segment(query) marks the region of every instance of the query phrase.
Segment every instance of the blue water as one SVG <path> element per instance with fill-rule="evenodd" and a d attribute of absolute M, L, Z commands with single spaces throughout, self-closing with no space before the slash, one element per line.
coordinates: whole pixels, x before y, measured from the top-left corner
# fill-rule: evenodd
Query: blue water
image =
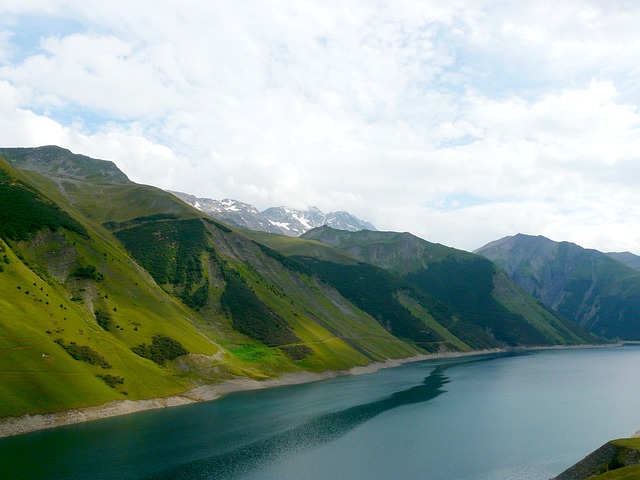
<path fill-rule="evenodd" d="M 640 345 L 597 349 L 545 351 L 420 362 L 367 375 L 337 378 L 309 384 L 233 394 L 214 402 L 139 413 L 0 440 L 0 470 L 2 478 L 103 479 L 355 479 L 475 479 L 546 479 L 554 476 L 608 440 L 631 435 L 640 425 Z"/>

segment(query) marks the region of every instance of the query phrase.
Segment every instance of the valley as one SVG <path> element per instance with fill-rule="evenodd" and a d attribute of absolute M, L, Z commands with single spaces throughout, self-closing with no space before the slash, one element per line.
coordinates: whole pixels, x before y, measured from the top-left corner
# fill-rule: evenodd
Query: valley
<path fill-rule="evenodd" d="M 4 307 L 0 313 L 2 366 L 1 417 L 52 413 L 118 401 L 178 396 L 204 385 L 245 378 L 260 381 L 303 372 L 343 371 L 381 361 L 433 354 L 519 347 L 589 344 L 605 341 L 563 320 L 517 289 L 489 262 L 479 256 L 427 242 L 407 234 L 368 231 L 350 232 L 320 226 L 300 238 L 234 228 L 199 212 L 165 191 L 131 182 L 113 163 L 84 157 L 53 146 L 33 149 L 2 149 L 2 248 L 5 261 L 0 277 Z"/>
<path fill-rule="evenodd" d="M 639 340 L 640 273 L 634 268 L 635 256 L 599 253 L 570 244 L 520 235 L 495 242 L 472 253 L 425 241 L 411 234 L 354 228 L 338 229 L 325 224 L 305 229 L 299 237 L 212 217 L 169 192 L 133 182 L 111 162 L 98 160 L 52 146 L 21 149 L 0 149 L 0 431 L 5 436 L 99 418 L 214 399 L 231 392 L 300 383 L 337 376 L 367 372 L 405 362 L 491 352 L 610 344 L 615 341 Z"/>

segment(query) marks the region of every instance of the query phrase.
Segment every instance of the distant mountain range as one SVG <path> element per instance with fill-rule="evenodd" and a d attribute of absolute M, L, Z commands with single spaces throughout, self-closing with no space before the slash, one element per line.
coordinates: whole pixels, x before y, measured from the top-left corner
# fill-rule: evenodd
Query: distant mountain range
<path fill-rule="evenodd" d="M 604 337 L 640 340 L 640 272 L 637 268 L 640 258 L 630 253 L 604 253 L 591 249 L 586 249 L 569 242 L 556 242 L 544 237 L 519 234 L 492 242 L 474 252 L 486 257 L 503 269 L 524 290 L 555 311 L 585 328 Z"/>
<path fill-rule="evenodd" d="M 314 228 L 326 225 L 337 229 L 350 231 L 369 230 L 377 230 L 371 223 L 360 219 L 345 211 L 330 212 L 326 214 L 314 206 L 307 210 L 293 209 L 283 206 L 269 208 L 261 212 L 253 205 L 230 199 L 218 200 L 207 198 L 199 198 L 186 193 L 171 191 L 170 192 L 185 202 L 212 217 L 231 225 L 252 230 L 281 234 L 289 236 L 298 236 Z"/>

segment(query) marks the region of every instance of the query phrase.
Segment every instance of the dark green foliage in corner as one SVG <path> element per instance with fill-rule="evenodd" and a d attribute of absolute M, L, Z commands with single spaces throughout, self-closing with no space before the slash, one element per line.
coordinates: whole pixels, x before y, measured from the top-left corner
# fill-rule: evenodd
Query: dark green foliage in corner
<path fill-rule="evenodd" d="M 233 325 L 235 329 L 270 346 L 279 346 L 301 341 L 291 329 L 287 322 L 265 305 L 239 274 L 234 270 L 228 267 L 223 267 L 226 286 L 221 297 L 221 305 L 232 317 Z"/>
<path fill-rule="evenodd" d="M 116 236 L 120 239 L 131 253 L 159 284 L 171 284 L 178 285 L 202 278 L 202 273 L 199 259 L 200 255 L 206 248 L 205 228 L 199 219 L 182 220 L 153 221 L 114 232 Z"/>
<path fill-rule="evenodd" d="M 96 267 L 92 265 L 78 267 L 70 273 L 70 277 L 89 279 L 93 280 L 100 281 L 104 280 L 104 275 L 96 269 Z"/>
<path fill-rule="evenodd" d="M 49 228 L 54 231 L 63 228 L 73 231 L 84 237 L 88 237 L 88 233 L 84 227 L 56 205 L 48 200 L 31 187 L 14 178 L 0 165 L 0 218 L 0 237 L 14 241 L 27 240 L 36 232 L 44 228 Z"/>
<path fill-rule="evenodd" d="M 189 353 L 180 342 L 164 335 L 157 335 L 152 338 L 152 344 L 150 345 L 142 344 L 131 348 L 132 351 L 141 357 L 146 358 L 160 365 L 164 365 L 168 361 L 172 360 L 178 357 Z"/>
<path fill-rule="evenodd" d="M 54 341 L 61 346 L 70 356 L 76 360 L 86 362 L 93 365 L 97 365 L 105 369 L 111 368 L 111 366 L 103 356 L 92 348 L 88 346 L 79 345 L 74 342 L 67 343 L 66 345 L 62 338 L 59 338 Z"/>
<path fill-rule="evenodd" d="M 94 313 L 98 325 L 106 331 L 109 331 L 112 326 L 112 322 L 111 315 L 108 311 L 100 309 L 96 309 Z"/>

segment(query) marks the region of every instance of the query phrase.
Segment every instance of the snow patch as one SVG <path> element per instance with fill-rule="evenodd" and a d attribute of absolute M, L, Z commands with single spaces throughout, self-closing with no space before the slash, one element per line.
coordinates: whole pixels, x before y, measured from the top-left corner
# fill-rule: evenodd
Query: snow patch
<path fill-rule="evenodd" d="M 269 220 L 270 223 L 275 226 L 289 230 L 291 230 L 291 227 L 289 223 L 280 222 L 272 221 L 274 220 Z"/>

